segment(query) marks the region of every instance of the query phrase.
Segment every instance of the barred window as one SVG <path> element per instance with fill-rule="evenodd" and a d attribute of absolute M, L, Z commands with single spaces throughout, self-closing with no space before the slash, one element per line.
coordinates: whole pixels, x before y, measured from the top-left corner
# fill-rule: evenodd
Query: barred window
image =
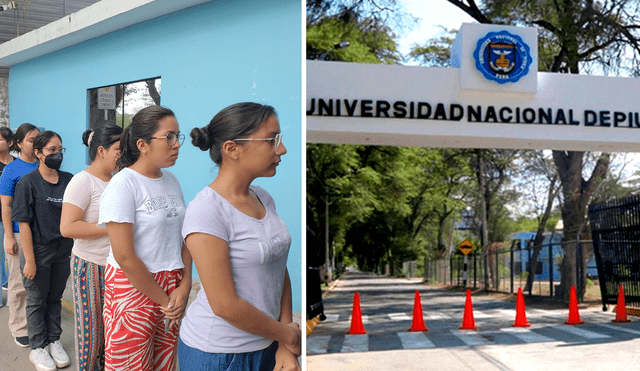
<path fill-rule="evenodd" d="M 161 104 L 161 80 L 160 76 L 141 80 L 87 89 L 87 97 L 89 113 L 89 123 L 88 127 L 93 128 L 107 124 L 112 124 L 120 126 L 124 128 L 131 122 L 131 118 L 141 109 L 148 106 Z"/>

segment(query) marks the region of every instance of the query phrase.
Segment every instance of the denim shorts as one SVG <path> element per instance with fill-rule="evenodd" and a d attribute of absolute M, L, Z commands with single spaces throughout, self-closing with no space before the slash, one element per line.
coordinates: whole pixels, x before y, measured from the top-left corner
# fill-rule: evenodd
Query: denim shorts
<path fill-rule="evenodd" d="M 278 343 L 274 341 L 269 347 L 258 351 L 243 353 L 208 353 L 188 346 L 180 339 L 178 345 L 178 358 L 181 371 L 272 371 L 275 366 L 275 355 L 278 348 Z"/>

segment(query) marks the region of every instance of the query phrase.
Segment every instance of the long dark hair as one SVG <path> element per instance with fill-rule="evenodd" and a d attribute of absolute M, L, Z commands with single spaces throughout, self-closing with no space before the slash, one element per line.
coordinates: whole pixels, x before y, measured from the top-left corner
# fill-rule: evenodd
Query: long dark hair
<path fill-rule="evenodd" d="M 132 165 L 138 160 L 140 153 L 136 143 L 140 138 L 146 142 L 149 143 L 153 134 L 159 129 L 159 121 L 164 118 L 170 116 L 176 117 L 173 111 L 165 107 L 155 105 L 144 108 L 134 115 L 130 124 L 122 133 L 120 141 L 121 145 L 121 156 L 116 163 L 116 167 L 118 171 L 124 168 Z"/>
<path fill-rule="evenodd" d="M 35 125 L 28 123 L 24 123 L 20 125 L 16 131 L 14 138 L 14 142 L 10 149 L 12 151 L 20 152 L 20 148 L 19 148 L 18 144 L 21 144 L 24 139 L 29 132 L 33 130 L 39 130 Z"/>
<path fill-rule="evenodd" d="M 210 158 L 219 166 L 222 161 L 222 156 L 221 152 L 222 146 L 226 141 L 245 137 L 250 135 L 257 131 L 264 122 L 271 116 L 277 116 L 275 110 L 272 106 L 249 102 L 244 102 L 231 105 L 223 109 L 215 115 L 208 125 L 202 128 L 195 128 L 191 130 L 192 144 L 197 147 L 202 151 L 209 150 Z"/>
<path fill-rule="evenodd" d="M 48 130 L 46 130 L 41 132 L 35 137 L 33 146 L 34 156 L 37 149 L 40 153 L 44 153 L 42 151 L 47 144 L 51 138 L 56 137 L 62 142 L 60 135 L 55 132 Z"/>
<path fill-rule="evenodd" d="M 4 126 L 0 126 L 0 134 L 6 142 L 10 142 L 14 140 L 14 136 L 13 131 L 9 128 Z"/>
<path fill-rule="evenodd" d="M 89 129 L 84 132 L 82 136 L 82 140 L 85 146 L 89 147 L 89 157 L 92 162 L 96 158 L 97 151 L 100 146 L 108 150 L 112 145 L 119 141 L 123 130 L 121 127 L 114 125 L 103 125 L 93 129 Z"/>

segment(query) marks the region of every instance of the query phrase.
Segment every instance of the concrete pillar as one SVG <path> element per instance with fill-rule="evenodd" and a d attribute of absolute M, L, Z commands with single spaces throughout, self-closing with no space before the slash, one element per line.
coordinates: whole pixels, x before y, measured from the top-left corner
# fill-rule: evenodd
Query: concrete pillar
<path fill-rule="evenodd" d="M 9 127 L 9 102 L 8 81 L 8 77 L 0 77 L 0 125 Z"/>

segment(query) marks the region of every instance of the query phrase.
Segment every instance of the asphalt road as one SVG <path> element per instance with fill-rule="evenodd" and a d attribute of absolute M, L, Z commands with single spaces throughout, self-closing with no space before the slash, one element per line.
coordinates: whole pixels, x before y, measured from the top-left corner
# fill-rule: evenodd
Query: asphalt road
<path fill-rule="evenodd" d="M 477 294 L 472 297 L 474 317 L 478 330 L 459 330 L 463 318 L 465 299 L 464 293 L 439 289 L 423 284 L 418 280 L 391 278 L 356 272 L 351 272 L 343 276 L 336 288 L 325 298 L 324 304 L 327 320 L 319 324 L 306 339 L 307 371 L 354 370 L 547 370 L 551 369 L 612 370 L 638 369 L 640 362 L 640 322 L 635 318 L 628 324 L 611 323 L 616 314 L 601 311 L 601 305 L 580 306 L 580 315 L 585 324 L 578 326 L 564 325 L 568 318 L 568 306 L 540 301 L 526 305 L 526 314 L 531 327 L 512 328 L 515 318 L 515 301 L 513 297 Z M 366 335 L 347 335 L 351 322 L 353 294 L 359 292 Z M 427 332 L 410 332 L 415 290 L 420 293 Z"/>

